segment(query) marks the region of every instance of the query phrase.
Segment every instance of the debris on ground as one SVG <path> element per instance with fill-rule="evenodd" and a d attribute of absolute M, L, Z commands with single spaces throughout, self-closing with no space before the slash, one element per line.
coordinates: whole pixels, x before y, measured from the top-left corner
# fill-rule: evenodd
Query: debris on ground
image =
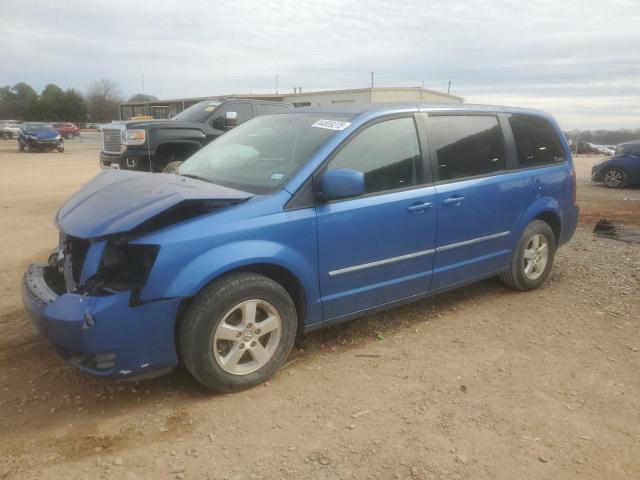
<path fill-rule="evenodd" d="M 625 227 L 620 227 L 615 225 L 607 219 L 600 219 L 595 225 L 594 230 L 594 234 L 599 237 L 612 239 L 629 243 L 636 243 L 640 244 L 640 231 L 635 231 Z"/>

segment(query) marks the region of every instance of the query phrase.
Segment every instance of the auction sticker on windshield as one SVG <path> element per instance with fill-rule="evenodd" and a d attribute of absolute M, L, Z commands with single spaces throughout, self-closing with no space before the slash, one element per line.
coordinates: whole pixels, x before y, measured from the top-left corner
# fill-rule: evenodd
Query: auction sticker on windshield
<path fill-rule="evenodd" d="M 340 131 L 348 127 L 352 123 L 343 121 L 331 120 L 322 119 L 317 121 L 311 125 L 312 127 L 321 128 Z"/>

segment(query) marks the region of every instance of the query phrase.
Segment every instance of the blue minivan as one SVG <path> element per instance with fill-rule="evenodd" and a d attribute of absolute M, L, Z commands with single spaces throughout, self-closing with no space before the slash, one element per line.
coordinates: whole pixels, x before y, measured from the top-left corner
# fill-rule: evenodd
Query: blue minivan
<path fill-rule="evenodd" d="M 549 274 L 556 250 L 573 236 L 577 224 L 576 183 L 570 150 L 555 120 L 539 111 L 488 106 L 411 104 L 333 108 L 303 108 L 289 114 L 258 117 L 230 131 L 190 157 L 173 175 L 119 171 L 104 171 L 74 194 L 55 216 L 61 240 L 46 264 L 32 264 L 23 278 L 23 301 L 38 329 L 62 356 L 75 366 L 98 375 L 137 379 L 160 374 L 182 362 L 198 381 L 212 390 L 227 392 L 252 387 L 269 378 L 287 358 L 298 334 L 450 290 L 488 277 L 499 276 L 507 286 L 523 291 L 539 288 Z"/>

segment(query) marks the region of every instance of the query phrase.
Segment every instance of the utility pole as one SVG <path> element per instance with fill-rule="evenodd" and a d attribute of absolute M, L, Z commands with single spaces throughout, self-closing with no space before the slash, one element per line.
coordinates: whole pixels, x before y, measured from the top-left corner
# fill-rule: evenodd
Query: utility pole
<path fill-rule="evenodd" d="M 374 87 L 374 72 L 372 71 L 370 72 L 371 78 L 371 87 L 369 88 L 373 89 Z"/>
<path fill-rule="evenodd" d="M 276 74 L 275 79 L 275 90 L 276 96 L 278 93 L 278 82 L 279 76 L 280 75 Z"/>
<path fill-rule="evenodd" d="M 450 93 L 451 83 L 452 83 L 451 80 L 448 83 L 447 95 L 448 94 Z"/>
<path fill-rule="evenodd" d="M 148 111 L 147 100 L 145 93 L 145 88 L 144 75 L 142 72 L 141 74 L 142 88 L 142 92 L 144 105 L 144 109 L 145 115 L 148 115 Z M 135 115 L 135 110 L 134 113 Z"/>

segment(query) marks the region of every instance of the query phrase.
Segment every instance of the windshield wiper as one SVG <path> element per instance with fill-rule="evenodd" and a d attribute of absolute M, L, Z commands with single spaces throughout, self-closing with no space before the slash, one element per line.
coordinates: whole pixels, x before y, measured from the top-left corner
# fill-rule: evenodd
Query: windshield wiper
<path fill-rule="evenodd" d="M 210 183 L 215 183 L 209 179 L 206 178 L 198 175 L 190 174 L 180 174 L 178 175 L 182 176 L 199 180 L 204 181 Z"/>

